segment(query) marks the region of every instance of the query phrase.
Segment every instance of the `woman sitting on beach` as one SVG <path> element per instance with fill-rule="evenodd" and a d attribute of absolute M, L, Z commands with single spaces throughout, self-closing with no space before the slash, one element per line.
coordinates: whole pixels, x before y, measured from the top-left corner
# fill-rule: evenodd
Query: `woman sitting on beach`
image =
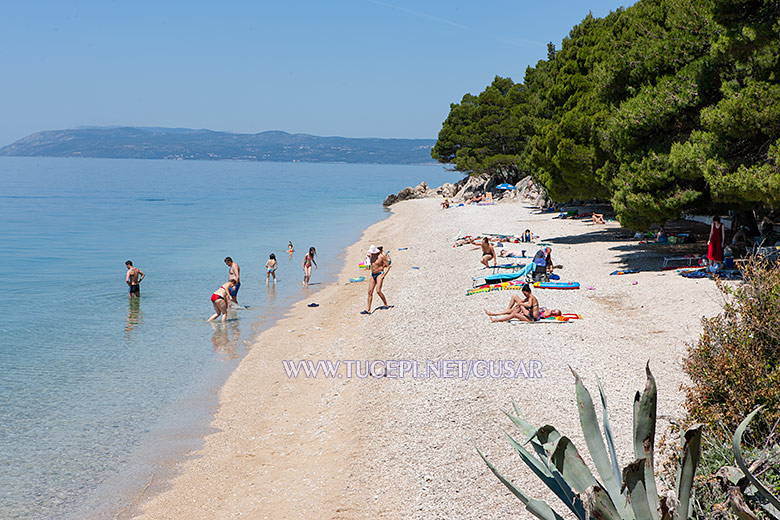
<path fill-rule="evenodd" d="M 521 242 L 528 242 L 528 243 L 532 242 L 533 238 L 530 230 L 528 229 L 527 228 L 521 236 Z"/>
<path fill-rule="evenodd" d="M 598 214 L 594 212 L 592 215 L 592 220 L 593 224 L 605 224 L 605 220 L 604 219 L 603 214 Z"/>
<path fill-rule="evenodd" d="M 528 322 L 538 321 L 540 317 L 538 300 L 532 294 L 530 284 L 525 284 L 521 290 L 525 298 L 521 298 L 517 295 L 513 294 L 510 299 L 509 305 L 506 310 L 500 312 L 494 313 L 485 310 L 485 312 L 490 318 L 492 322 L 503 322 L 515 319 Z"/>
<path fill-rule="evenodd" d="M 441 205 L 443 209 L 447 209 L 450 207 L 450 203 L 449 203 L 448 199 L 444 198 L 446 199 L 441 203 Z"/>
<path fill-rule="evenodd" d="M 222 322 L 226 322 L 227 311 L 231 304 L 231 298 L 229 292 L 229 290 L 235 287 L 236 283 L 235 279 L 230 279 L 228 282 L 220 286 L 211 296 L 211 302 L 216 313 L 206 320 L 209 322 L 213 321 L 222 314 Z"/>

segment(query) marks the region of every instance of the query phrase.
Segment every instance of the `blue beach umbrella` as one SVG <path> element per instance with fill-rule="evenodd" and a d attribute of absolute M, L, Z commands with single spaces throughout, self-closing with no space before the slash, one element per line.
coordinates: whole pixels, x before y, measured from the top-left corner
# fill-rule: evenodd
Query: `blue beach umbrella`
<path fill-rule="evenodd" d="M 496 189 L 503 190 L 510 190 L 515 189 L 515 186 L 507 183 L 504 183 L 497 186 L 496 185 Z"/>

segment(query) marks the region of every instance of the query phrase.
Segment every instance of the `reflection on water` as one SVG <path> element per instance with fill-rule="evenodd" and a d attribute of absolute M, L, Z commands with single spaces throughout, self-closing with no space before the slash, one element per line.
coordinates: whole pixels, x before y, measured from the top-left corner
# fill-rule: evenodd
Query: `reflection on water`
<path fill-rule="evenodd" d="M 239 326 L 240 320 L 232 319 L 222 323 L 211 323 L 214 330 L 211 340 L 215 354 L 219 354 L 222 359 L 226 360 L 239 358 L 238 346 L 241 334 Z"/>
<path fill-rule="evenodd" d="M 140 297 L 135 298 L 130 298 L 128 305 L 125 330 L 125 342 L 132 342 L 135 336 L 136 329 L 143 323 L 143 313 L 140 309 Z"/>
<path fill-rule="evenodd" d="M 269 284 L 267 284 L 267 288 L 266 292 L 267 296 L 267 301 L 269 305 L 273 305 L 276 299 L 276 285 L 275 281 L 273 281 Z"/>

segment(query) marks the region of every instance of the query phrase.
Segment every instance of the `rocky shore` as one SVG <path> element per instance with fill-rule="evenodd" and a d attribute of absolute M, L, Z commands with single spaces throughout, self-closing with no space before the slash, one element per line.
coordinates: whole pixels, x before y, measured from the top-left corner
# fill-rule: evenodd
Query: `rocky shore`
<path fill-rule="evenodd" d="M 540 208 L 547 208 L 553 204 L 543 187 L 530 176 L 517 180 L 511 175 L 502 173 L 489 174 L 469 175 L 455 183 L 446 183 L 437 188 L 431 188 L 424 182 L 415 187 L 407 187 L 401 190 L 396 194 L 389 194 L 382 204 L 387 207 L 401 201 L 436 197 L 440 197 L 460 201 L 467 201 L 474 197 L 491 193 L 495 201 L 524 201 Z M 506 183 L 514 185 L 516 189 L 508 190 L 501 190 L 496 187 Z"/>

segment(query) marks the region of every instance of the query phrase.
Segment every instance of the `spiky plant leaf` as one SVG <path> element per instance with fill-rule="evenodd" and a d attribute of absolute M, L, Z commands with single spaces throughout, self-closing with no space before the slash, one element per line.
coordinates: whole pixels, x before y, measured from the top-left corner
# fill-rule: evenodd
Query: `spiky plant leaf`
<path fill-rule="evenodd" d="M 648 361 L 646 368 L 646 375 L 647 379 L 644 391 L 636 394 L 634 405 L 634 450 L 636 459 L 646 459 L 646 464 L 644 484 L 646 488 L 648 501 L 653 511 L 659 511 L 659 500 L 654 475 L 654 441 L 656 424 L 657 402 L 657 389 L 655 380 L 650 370 Z"/>
<path fill-rule="evenodd" d="M 579 495 L 587 513 L 589 518 L 596 518 L 602 520 L 625 520 L 618 512 L 615 508 L 613 503 L 605 489 L 599 486 L 592 486 Z"/>
<path fill-rule="evenodd" d="M 680 466 L 677 479 L 678 518 L 689 518 L 692 510 L 691 492 L 701 453 L 701 435 L 704 424 L 697 424 L 687 430 L 684 435 L 684 441 Z"/>
<path fill-rule="evenodd" d="M 553 510 L 546 502 L 530 498 L 509 480 L 501 474 L 487 458 L 477 448 L 477 452 L 493 473 L 514 495 L 522 501 L 528 511 L 541 520 L 564 520 L 563 517 Z"/>
<path fill-rule="evenodd" d="M 653 507 L 649 500 L 649 492 L 646 484 L 647 468 L 646 459 L 641 458 L 632 462 L 624 468 L 622 477 L 624 486 L 628 491 L 628 495 L 631 506 L 635 515 L 636 520 L 658 520 L 658 513 Z"/>
<path fill-rule="evenodd" d="M 581 493 L 589 487 L 595 485 L 599 485 L 597 481 L 587 466 L 574 445 L 568 437 L 562 436 L 556 441 L 552 452 L 549 459 L 550 465 L 557 469 L 565 480 L 577 493 Z"/>
<path fill-rule="evenodd" d="M 577 373 L 571 367 L 570 369 L 575 378 L 575 392 L 580 422 L 588 450 L 605 489 L 616 508 L 623 513 L 627 520 L 631 517 L 630 511 L 623 512 L 626 508 L 624 499 L 621 494 L 619 481 L 615 479 L 596 415 L 595 408 L 590 394 Z"/>
<path fill-rule="evenodd" d="M 601 384 L 597 376 L 597 383 L 599 391 L 603 414 L 603 418 L 604 434 L 609 452 L 614 476 L 620 487 L 622 487 L 622 480 L 621 471 L 617 457 L 615 443 L 608 416 L 607 404 L 606 397 Z"/>
<path fill-rule="evenodd" d="M 587 520 L 584 509 L 577 499 L 575 494 L 565 481 L 557 480 L 545 464 L 539 461 L 527 450 L 510 436 L 507 435 L 511 444 L 518 453 L 523 461 L 536 475 L 575 515 L 582 520 Z"/>
<path fill-rule="evenodd" d="M 732 446 L 736 462 L 738 466 L 757 490 L 759 494 L 765 498 L 776 510 L 780 510 L 780 500 L 765 487 L 749 470 L 742 455 L 741 448 L 743 434 L 752 420 L 763 407 L 759 406 L 743 420 L 735 431 L 732 441 Z"/>

